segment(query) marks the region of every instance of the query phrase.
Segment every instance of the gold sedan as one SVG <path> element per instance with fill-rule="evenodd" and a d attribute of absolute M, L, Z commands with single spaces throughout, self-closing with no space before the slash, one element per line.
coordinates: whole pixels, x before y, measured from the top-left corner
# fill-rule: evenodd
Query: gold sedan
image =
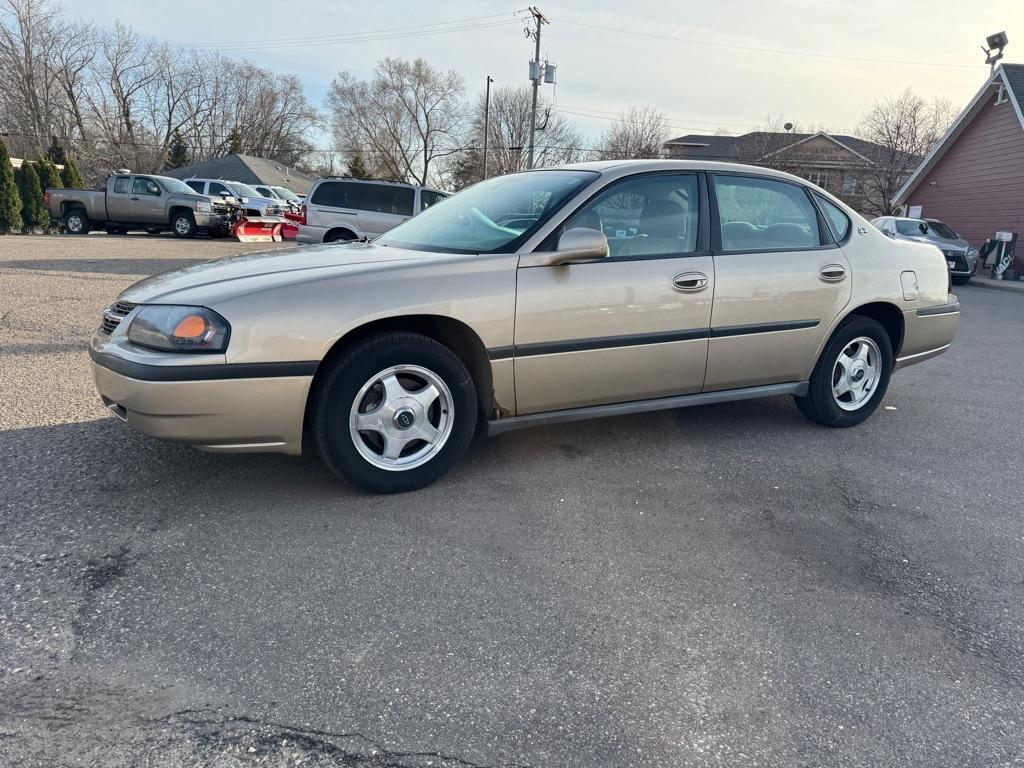
<path fill-rule="evenodd" d="M 460 459 L 475 433 L 788 393 L 807 417 L 829 427 L 852 427 L 867 418 L 880 403 L 894 371 L 944 352 L 956 333 L 960 311 L 941 251 L 930 245 L 892 241 L 839 201 L 805 181 L 785 173 L 740 165 L 673 161 L 594 162 L 509 175 L 482 182 L 430 208 L 371 243 L 338 244 L 228 258 L 158 275 L 128 288 L 106 312 L 90 348 L 97 389 L 110 410 L 144 433 L 214 451 L 299 451 L 308 432 L 324 461 L 335 473 L 369 492 L 395 492 L 419 488 L 441 477 Z"/>

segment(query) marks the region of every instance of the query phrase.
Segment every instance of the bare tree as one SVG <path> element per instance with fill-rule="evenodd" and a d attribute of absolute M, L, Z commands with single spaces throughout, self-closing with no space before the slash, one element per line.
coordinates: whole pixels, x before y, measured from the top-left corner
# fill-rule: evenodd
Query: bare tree
<path fill-rule="evenodd" d="M 901 93 L 876 102 L 863 118 L 857 130 L 858 136 L 876 145 L 864 176 L 864 195 L 870 212 L 880 215 L 898 214 L 898 207 L 893 202 L 893 198 L 923 158 L 941 138 L 951 123 L 955 113 L 949 100 L 935 98 L 928 101 L 908 88 Z"/>
<path fill-rule="evenodd" d="M 660 157 L 663 153 L 665 143 L 669 138 L 670 127 L 666 116 L 655 108 L 633 106 L 619 114 L 618 120 L 604 131 L 599 140 L 599 155 L 601 159 L 648 159 Z"/>
<path fill-rule="evenodd" d="M 485 121 L 488 128 L 488 177 L 527 170 L 530 120 L 532 115 L 532 94 L 529 87 L 503 86 L 491 89 L 490 120 L 484 120 L 485 101 L 482 93 L 473 110 L 470 129 L 470 146 L 450 164 L 451 184 L 456 188 L 462 188 L 483 178 L 482 152 Z M 583 160 L 587 153 L 583 138 L 575 124 L 558 114 L 541 98 L 538 105 L 538 122 L 535 137 L 534 166 L 542 167 Z"/>
<path fill-rule="evenodd" d="M 384 177 L 408 180 L 421 184 L 432 183 L 440 172 L 439 162 L 460 150 L 465 125 L 464 86 L 462 78 L 453 71 L 444 72 L 434 69 L 422 59 L 411 61 L 387 58 L 378 63 L 374 77 L 367 81 L 358 80 L 348 72 L 341 72 L 332 84 L 327 97 L 327 105 L 332 114 L 332 132 L 337 150 L 347 154 L 358 148 L 364 153 L 373 172 Z"/>
<path fill-rule="evenodd" d="M 0 89 L 0 111 L 4 115 L 1 128 L 13 134 L 12 148 L 25 156 L 43 151 L 48 144 L 49 130 L 60 110 L 61 98 L 60 91 L 51 75 L 48 63 L 57 40 L 57 28 L 59 21 L 59 9 L 47 0 L 1 0 L 0 5 L 0 70 L 3 74 Z"/>

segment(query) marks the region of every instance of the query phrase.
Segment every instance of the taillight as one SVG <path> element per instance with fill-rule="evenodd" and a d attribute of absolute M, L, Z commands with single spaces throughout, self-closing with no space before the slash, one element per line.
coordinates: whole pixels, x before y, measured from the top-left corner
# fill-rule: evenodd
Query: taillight
<path fill-rule="evenodd" d="M 44 192 L 44 204 L 49 207 L 50 201 L 50 194 L 49 190 L 48 190 Z"/>
<path fill-rule="evenodd" d="M 307 208 L 305 204 L 302 204 L 300 211 L 300 216 L 299 223 L 306 226 L 307 221 L 306 216 L 307 218 Z"/>

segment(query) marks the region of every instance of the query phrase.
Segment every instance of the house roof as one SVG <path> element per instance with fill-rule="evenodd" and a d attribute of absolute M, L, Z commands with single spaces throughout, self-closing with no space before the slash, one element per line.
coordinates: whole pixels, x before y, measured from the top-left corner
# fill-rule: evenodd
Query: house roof
<path fill-rule="evenodd" d="M 669 140 L 664 146 L 674 145 L 694 147 L 685 157 L 729 161 L 734 160 L 740 155 L 740 147 L 755 141 L 759 138 L 780 135 L 772 132 L 756 131 L 737 136 L 690 134 Z M 792 138 L 792 142 L 781 147 L 777 151 L 805 142 L 817 137 L 823 137 L 860 156 L 866 160 L 878 148 L 873 143 L 853 136 L 817 132 L 785 134 Z"/>
<path fill-rule="evenodd" d="M 987 102 L 987 98 L 999 85 L 1003 85 L 1010 100 L 1023 130 L 1024 130 L 1024 113 L 1021 108 L 1024 103 L 1024 64 L 1003 64 L 995 69 L 969 103 L 954 121 L 947 131 L 893 198 L 893 202 L 898 205 L 904 204 L 912 193 L 949 150 Z"/>
<path fill-rule="evenodd" d="M 278 162 L 263 158 L 239 154 L 231 154 L 191 165 L 165 171 L 166 175 L 181 179 L 194 177 L 222 179 L 250 184 L 259 184 L 285 187 L 301 195 L 305 195 L 312 186 L 314 179 Z"/>

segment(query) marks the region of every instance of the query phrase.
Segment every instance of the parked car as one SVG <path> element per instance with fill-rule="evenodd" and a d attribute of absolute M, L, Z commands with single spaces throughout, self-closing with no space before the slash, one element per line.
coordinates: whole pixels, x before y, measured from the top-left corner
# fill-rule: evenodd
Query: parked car
<path fill-rule="evenodd" d="M 347 241 L 373 238 L 388 231 L 425 209 L 447 197 L 445 192 L 403 183 L 345 178 L 326 178 L 315 182 L 306 198 L 303 219 L 299 224 L 297 238 L 299 242 L 314 243 Z"/>
<path fill-rule="evenodd" d="M 328 467 L 357 486 L 373 492 L 407 491 L 435 481 L 457 462 L 479 428 L 492 434 L 519 427 L 787 394 L 810 420 L 829 427 L 852 427 L 867 418 L 881 402 L 893 371 L 944 353 L 957 331 L 961 311 L 943 260 L 932 245 L 888 239 L 842 202 L 795 176 L 763 168 L 691 161 L 607 161 L 511 174 L 481 182 L 370 242 L 232 257 L 158 275 L 128 288 L 107 311 L 90 350 L 97 389 L 112 412 L 145 433 L 215 451 L 275 451 L 298 454 L 307 430 Z"/>
<path fill-rule="evenodd" d="M 259 194 L 265 198 L 275 198 L 281 200 L 292 208 L 296 210 L 301 206 L 303 198 L 287 188 L 277 186 L 263 185 L 253 185 L 253 187 Z"/>
<path fill-rule="evenodd" d="M 98 191 L 74 189 L 46 189 L 44 197 L 50 215 L 62 221 L 64 231 L 70 234 L 88 234 L 92 228 L 102 226 L 109 234 L 124 234 L 133 229 L 155 232 L 170 230 L 178 237 L 189 238 L 202 231 L 219 236 L 227 234 L 231 225 L 230 208 L 226 203 L 197 193 L 177 179 L 149 174 L 115 173 L 108 178 L 104 189 Z"/>
<path fill-rule="evenodd" d="M 904 217 L 885 216 L 874 219 L 871 223 L 885 234 L 894 239 L 933 244 L 941 250 L 946 259 L 953 282 L 959 285 L 967 284 L 977 272 L 979 261 L 979 252 L 949 226 L 935 219 L 919 219 Z"/>
<path fill-rule="evenodd" d="M 257 191 L 249 186 L 240 182 L 218 179 L 191 178 L 184 181 L 187 185 L 197 192 L 214 198 L 223 197 L 235 198 L 241 206 L 246 217 L 282 217 L 288 206 L 276 198 L 269 198 L 261 197 Z"/>

